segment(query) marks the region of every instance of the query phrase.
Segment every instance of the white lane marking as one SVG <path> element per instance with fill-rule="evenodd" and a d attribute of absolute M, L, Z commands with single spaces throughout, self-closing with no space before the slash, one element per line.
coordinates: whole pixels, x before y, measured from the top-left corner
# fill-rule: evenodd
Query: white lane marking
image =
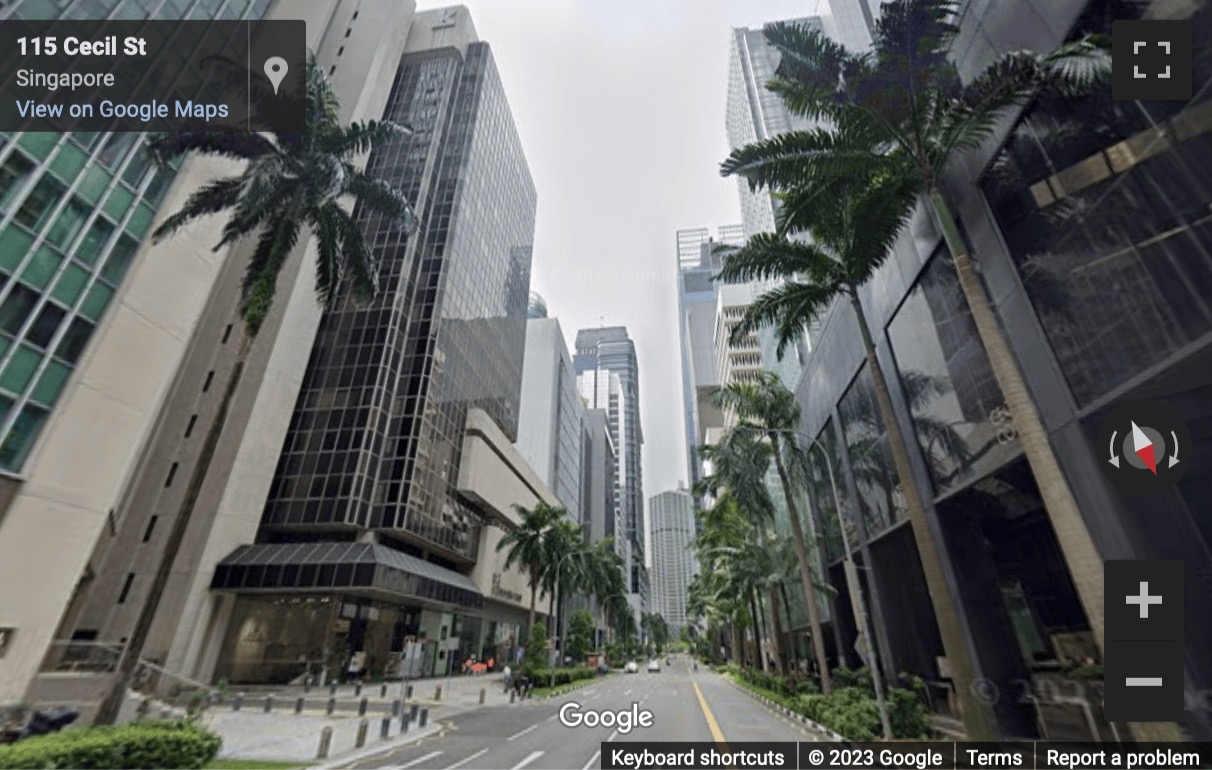
<path fill-rule="evenodd" d="M 558 713 L 552 715 L 545 721 L 552 721 L 556 719 L 559 715 Z"/>
<path fill-rule="evenodd" d="M 399 767 L 408 768 L 418 765 L 442 754 L 442 751 L 434 751 L 411 761 Z"/>
<path fill-rule="evenodd" d="M 533 752 L 519 763 L 513 766 L 510 770 L 520 770 L 539 758 L 546 752 L 540 751 Z"/>
<path fill-rule="evenodd" d="M 452 765 L 448 766 L 445 770 L 455 770 L 460 767 L 487 753 L 488 749 L 486 748 Z"/>
<path fill-rule="evenodd" d="M 525 734 L 537 729 L 538 725 L 536 724 L 522 730 L 509 737 L 507 740 L 512 741 Z"/>
<path fill-rule="evenodd" d="M 626 695 L 630 695 L 632 691 L 632 689 L 628 689 L 623 693 L 626 697 Z"/>
<path fill-rule="evenodd" d="M 612 741 L 619 735 L 619 731 L 617 729 L 612 732 L 612 733 L 607 740 L 608 742 Z"/>
<path fill-rule="evenodd" d="M 598 750 L 593 754 L 581 770 L 589 770 L 594 764 L 599 757 L 601 752 Z"/>

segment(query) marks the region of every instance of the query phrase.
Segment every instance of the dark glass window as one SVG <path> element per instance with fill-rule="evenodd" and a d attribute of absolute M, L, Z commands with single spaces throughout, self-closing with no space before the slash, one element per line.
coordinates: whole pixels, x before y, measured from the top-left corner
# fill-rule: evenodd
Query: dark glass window
<path fill-rule="evenodd" d="M 1086 405 L 1212 331 L 1212 146 L 1209 142 L 1212 60 L 1197 55 L 1194 67 L 1194 99 L 1191 103 L 1114 101 L 1106 87 L 1080 99 L 1040 98 L 1028 109 L 981 182 L 1034 308 L 1077 402 Z M 1111 22 L 1146 6 L 1095 1 L 1077 28 L 1109 35 Z M 1201 5 L 1191 20 L 1196 41 L 1212 35 L 1212 6 Z"/>
<path fill-rule="evenodd" d="M 16 335 L 28 318 L 37 302 L 39 297 L 38 293 L 18 282 L 13 288 L 8 297 L 0 307 L 0 329 L 10 334 Z"/>
<path fill-rule="evenodd" d="M 59 182 L 48 175 L 43 177 L 28 196 L 14 215 L 14 220 L 32 230 L 37 231 L 48 218 L 55 205 L 65 192 L 65 187 Z"/>
<path fill-rule="evenodd" d="M 949 257 L 940 252 L 931 259 L 917 283 L 887 328 L 901 383 L 913 419 L 915 433 L 938 493 L 943 494 L 972 479 L 987 474 L 1018 454 L 1020 450 L 1002 397 Z"/>
<path fill-rule="evenodd" d="M 51 341 L 60 324 L 66 315 L 66 311 L 51 303 L 46 303 L 26 335 L 27 341 L 39 347 L 45 348 Z"/>
<path fill-rule="evenodd" d="M 132 587 L 135 574 L 133 573 L 128 573 L 118 598 L 117 601 L 118 604 L 124 604 L 128 597 Z"/>
<path fill-rule="evenodd" d="M 868 367 L 864 365 L 839 404 L 839 412 L 852 472 L 857 490 L 866 536 L 875 536 L 905 516 L 906 512 L 903 495 L 888 446 L 888 439 L 876 398 L 872 377 Z"/>
<path fill-rule="evenodd" d="M 59 357 L 70 363 L 76 363 L 85 348 L 94 328 L 93 324 L 81 318 L 77 318 L 72 321 L 58 347 L 56 353 Z"/>

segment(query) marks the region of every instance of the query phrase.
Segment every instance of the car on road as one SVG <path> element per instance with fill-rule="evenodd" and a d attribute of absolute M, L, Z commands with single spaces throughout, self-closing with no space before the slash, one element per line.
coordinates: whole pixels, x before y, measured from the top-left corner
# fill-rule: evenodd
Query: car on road
<path fill-rule="evenodd" d="M 652 659 L 649 663 L 647 669 L 648 672 L 661 672 L 661 667 L 660 662 L 656 659 Z"/>
<path fill-rule="evenodd" d="M 638 673 L 638 667 L 637 663 L 633 660 L 628 662 L 625 667 L 625 673 Z"/>

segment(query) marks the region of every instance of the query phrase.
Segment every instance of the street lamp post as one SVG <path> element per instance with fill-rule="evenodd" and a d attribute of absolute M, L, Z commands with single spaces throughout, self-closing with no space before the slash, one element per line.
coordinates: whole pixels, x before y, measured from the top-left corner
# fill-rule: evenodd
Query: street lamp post
<path fill-rule="evenodd" d="M 749 429 L 762 432 L 789 433 L 805 439 L 810 449 L 816 448 L 825 460 L 832 494 L 839 521 L 844 548 L 844 568 L 856 624 L 864 638 L 871 661 L 870 666 L 882 728 L 886 739 L 893 737 L 883 684 L 881 655 L 872 631 L 866 610 L 863 591 L 845 527 L 843 509 L 837 487 L 832 461 L 827 451 L 818 441 L 798 431 L 786 430 L 769 431 L 755 427 Z"/>

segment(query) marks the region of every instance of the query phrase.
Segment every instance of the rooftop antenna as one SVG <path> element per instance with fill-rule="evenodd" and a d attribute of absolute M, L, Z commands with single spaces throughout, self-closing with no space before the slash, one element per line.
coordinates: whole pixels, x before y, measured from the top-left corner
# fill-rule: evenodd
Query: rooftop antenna
<path fill-rule="evenodd" d="M 604 324 L 605 320 L 604 314 L 599 316 L 600 328 L 604 328 Z"/>

